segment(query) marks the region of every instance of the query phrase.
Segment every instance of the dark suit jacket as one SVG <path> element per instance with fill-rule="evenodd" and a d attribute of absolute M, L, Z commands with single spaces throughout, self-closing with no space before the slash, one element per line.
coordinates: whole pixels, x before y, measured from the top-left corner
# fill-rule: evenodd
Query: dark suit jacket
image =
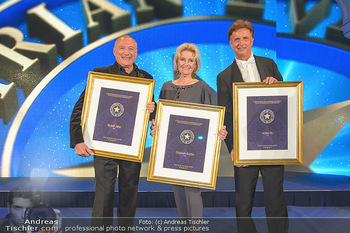
<path fill-rule="evenodd" d="M 81 119 L 83 104 L 84 104 L 85 90 L 84 90 L 80 96 L 73 109 L 70 121 L 70 147 L 74 148 L 76 144 L 78 144 L 84 141 L 81 124 Z M 98 72 L 105 73 L 117 74 L 120 74 L 120 71 L 117 66 L 117 62 L 112 65 L 104 67 L 96 68 L 92 71 Z M 136 66 L 135 72 L 136 70 L 137 76 L 137 77 L 149 79 L 153 79 L 153 78 L 150 74 L 145 71 L 140 69 Z M 155 111 L 151 114 L 150 115 L 150 119 L 154 119 L 155 117 Z"/>
<path fill-rule="evenodd" d="M 225 118 L 224 123 L 228 132 L 225 142 L 230 153 L 233 148 L 233 95 L 232 82 L 244 82 L 244 81 L 235 59 L 233 63 L 220 73 L 218 74 L 217 79 L 217 87 L 218 101 L 218 105 L 226 107 L 225 114 Z M 283 81 L 282 75 L 280 73 L 275 62 L 271 59 L 254 55 L 257 68 L 262 82 L 266 77 L 271 76 L 275 78 L 279 81 Z"/>

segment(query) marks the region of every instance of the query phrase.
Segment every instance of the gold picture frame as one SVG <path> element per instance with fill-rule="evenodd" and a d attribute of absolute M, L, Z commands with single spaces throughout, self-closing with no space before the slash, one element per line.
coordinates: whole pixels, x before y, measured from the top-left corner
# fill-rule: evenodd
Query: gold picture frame
<path fill-rule="evenodd" d="M 113 74 L 94 72 L 89 72 L 85 94 L 85 98 L 82 113 L 82 125 L 84 141 L 95 155 L 137 162 L 142 162 L 143 158 L 149 119 L 149 114 L 146 108 L 147 103 L 152 101 L 154 87 L 155 81 L 151 79 L 138 78 Z"/>
<path fill-rule="evenodd" d="M 233 83 L 233 97 L 234 109 L 233 114 L 234 124 L 234 161 L 235 165 L 266 165 L 289 164 L 301 164 L 303 155 L 302 153 L 303 105 L 303 94 L 302 81 L 286 81 L 282 82 L 276 82 L 270 85 L 261 82 L 257 83 Z"/>
<path fill-rule="evenodd" d="M 220 106 L 207 105 L 160 99 L 158 102 L 156 120 L 156 124 L 158 128 L 154 136 L 151 152 L 147 180 L 152 181 L 180 185 L 211 189 L 215 189 L 220 151 L 221 141 L 218 136 L 218 132 L 223 126 L 225 108 Z"/>

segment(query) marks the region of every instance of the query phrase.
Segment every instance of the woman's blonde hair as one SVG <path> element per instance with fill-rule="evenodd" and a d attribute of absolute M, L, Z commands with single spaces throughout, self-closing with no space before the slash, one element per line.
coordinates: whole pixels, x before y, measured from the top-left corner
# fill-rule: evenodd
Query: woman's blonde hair
<path fill-rule="evenodd" d="M 188 50 L 193 52 L 194 53 L 194 57 L 196 64 L 196 66 L 192 74 L 192 78 L 196 78 L 196 74 L 199 70 L 201 65 L 200 60 L 200 52 L 196 45 L 195 45 L 191 43 L 182 43 L 177 49 L 173 60 L 173 64 L 174 72 L 175 76 L 179 76 L 178 65 L 177 67 L 177 62 L 180 57 L 182 51 Z"/>

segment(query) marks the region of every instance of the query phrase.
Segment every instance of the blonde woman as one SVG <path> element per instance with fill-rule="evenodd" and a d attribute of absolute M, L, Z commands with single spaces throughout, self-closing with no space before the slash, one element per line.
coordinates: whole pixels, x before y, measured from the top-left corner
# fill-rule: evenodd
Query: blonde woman
<path fill-rule="evenodd" d="M 194 44 L 184 43 L 177 48 L 173 63 L 175 76 L 179 77 L 173 81 L 166 82 L 162 87 L 160 94 L 159 99 L 164 99 L 203 104 L 211 104 L 211 99 L 210 88 L 206 82 L 198 79 L 196 74 L 200 68 L 200 53 L 198 49 Z M 203 218 L 203 205 L 200 188 L 190 187 L 178 185 L 173 185 L 174 194 L 178 215 L 181 218 Z M 227 133 L 225 125 L 218 133 L 221 140 L 225 140 Z M 151 134 L 153 136 L 157 128 L 153 119 Z"/>

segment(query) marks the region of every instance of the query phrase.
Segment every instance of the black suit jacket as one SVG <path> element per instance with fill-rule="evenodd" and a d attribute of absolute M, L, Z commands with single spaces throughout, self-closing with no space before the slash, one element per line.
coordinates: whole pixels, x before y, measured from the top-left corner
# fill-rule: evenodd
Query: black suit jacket
<path fill-rule="evenodd" d="M 85 90 L 84 90 L 80 96 L 73 109 L 70 121 L 70 147 L 74 148 L 76 144 L 78 144 L 84 142 L 83 133 L 82 135 L 81 119 L 83 104 L 84 104 Z M 119 70 L 116 62 L 112 65 L 104 67 L 96 68 L 92 71 L 104 73 L 118 74 L 120 74 L 120 70 Z M 145 71 L 140 69 L 136 66 L 135 70 L 139 78 L 153 79 L 153 78 L 150 74 Z M 150 115 L 150 119 L 154 119 L 155 117 L 155 111 L 151 114 Z"/>
<path fill-rule="evenodd" d="M 233 63 L 220 73 L 218 74 L 217 79 L 217 87 L 218 101 L 218 105 L 225 106 L 225 118 L 224 123 L 228 132 L 228 134 L 225 140 L 229 153 L 233 148 L 233 94 L 232 83 L 237 82 L 244 82 L 243 78 L 236 62 L 234 59 Z M 278 69 L 276 63 L 272 59 L 258 56 L 254 55 L 257 68 L 262 82 L 266 77 L 271 76 L 275 78 L 279 81 L 283 81 L 283 78 Z"/>

